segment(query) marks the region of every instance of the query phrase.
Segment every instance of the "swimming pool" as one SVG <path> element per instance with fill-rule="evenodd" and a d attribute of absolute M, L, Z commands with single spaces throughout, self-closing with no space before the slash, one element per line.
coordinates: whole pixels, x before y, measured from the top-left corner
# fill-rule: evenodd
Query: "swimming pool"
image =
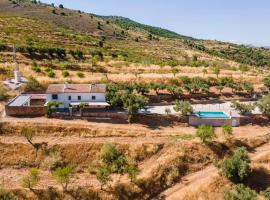
<path fill-rule="evenodd" d="M 221 119 L 229 119 L 230 117 L 227 113 L 223 112 L 212 112 L 208 111 L 210 112 L 199 112 L 195 113 L 198 117 L 202 118 L 206 118 Z"/>

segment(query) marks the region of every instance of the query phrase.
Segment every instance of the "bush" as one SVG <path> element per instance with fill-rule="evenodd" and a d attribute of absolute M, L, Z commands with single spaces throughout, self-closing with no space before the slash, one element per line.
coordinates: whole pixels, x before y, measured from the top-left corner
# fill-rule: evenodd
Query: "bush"
<path fill-rule="evenodd" d="M 55 77 L 55 73 L 52 69 L 51 71 L 47 72 L 47 76 L 50 78 L 54 78 Z"/>
<path fill-rule="evenodd" d="M 180 116 L 183 117 L 185 117 L 193 113 L 193 109 L 191 105 L 188 101 L 180 101 L 178 100 L 174 102 L 175 106 L 173 107 L 176 112 L 180 112 Z"/>
<path fill-rule="evenodd" d="M 68 187 L 68 185 L 70 182 L 70 180 L 72 176 L 72 170 L 71 168 L 67 166 L 68 167 L 60 167 L 56 169 L 53 173 L 53 175 L 57 181 L 58 182 L 61 184 L 64 191 L 67 191 Z"/>
<path fill-rule="evenodd" d="M 41 72 L 41 68 L 38 66 L 32 66 L 31 68 L 34 72 L 39 73 Z"/>
<path fill-rule="evenodd" d="M 34 132 L 32 128 L 28 127 L 26 127 L 22 129 L 21 134 L 25 137 L 29 144 L 31 144 L 34 148 L 35 146 L 35 145 L 32 141 L 34 136 Z"/>
<path fill-rule="evenodd" d="M 222 131 L 225 136 L 227 137 L 232 135 L 233 131 L 232 126 L 228 125 L 223 125 L 222 127 Z"/>
<path fill-rule="evenodd" d="M 196 136 L 200 138 L 203 143 L 207 143 L 209 141 L 214 140 L 212 139 L 216 138 L 215 131 L 214 133 L 214 128 L 212 126 L 202 125 L 198 127 L 196 134 Z"/>
<path fill-rule="evenodd" d="M 59 152 L 52 152 L 49 154 L 50 155 L 46 157 L 43 164 L 44 164 L 45 167 L 50 170 L 55 170 L 57 168 L 62 166 L 63 164 L 62 158 Z"/>
<path fill-rule="evenodd" d="M 2 188 L 0 188 L 0 199 L 3 200 L 18 200 L 18 198 L 11 192 L 9 192 Z"/>
<path fill-rule="evenodd" d="M 270 94 L 265 96 L 257 103 L 257 107 L 258 106 L 260 110 L 265 116 L 270 117 L 270 105 L 269 107 L 270 103 Z"/>
<path fill-rule="evenodd" d="M 38 169 L 34 168 L 32 168 L 28 170 L 28 175 L 26 175 L 26 176 L 22 178 L 22 186 L 25 188 L 31 189 L 35 187 L 37 184 L 39 180 L 39 173 Z"/>
<path fill-rule="evenodd" d="M 242 115 L 251 114 L 252 112 L 255 108 L 255 104 L 251 103 L 246 103 L 248 104 L 237 102 L 238 101 L 234 101 L 234 103 L 233 101 L 231 107 L 240 112 Z"/>
<path fill-rule="evenodd" d="M 2 101 L 6 100 L 8 96 L 7 93 L 8 91 L 6 87 L 2 84 L 0 84 L 0 101 Z"/>
<path fill-rule="evenodd" d="M 68 71 L 69 70 L 63 70 L 62 73 L 63 78 L 64 77 L 68 77 L 70 75 Z"/>
<path fill-rule="evenodd" d="M 248 155 L 246 148 L 242 147 L 238 149 L 237 149 L 231 157 L 226 159 L 219 164 L 219 168 L 220 168 L 222 174 L 231 180 L 237 182 L 242 181 L 247 177 L 248 177 L 251 172 L 250 163 L 251 161 Z"/>
<path fill-rule="evenodd" d="M 255 191 L 251 190 L 249 187 L 245 187 L 243 184 L 239 184 L 234 186 L 234 190 L 229 192 L 225 193 L 224 198 L 226 200 L 257 200 Z"/>
<path fill-rule="evenodd" d="M 260 194 L 266 198 L 266 199 L 270 199 L 270 187 L 268 187 L 268 188 L 260 193 Z"/>
<path fill-rule="evenodd" d="M 84 78 L 85 77 L 84 73 L 83 73 L 79 71 L 77 72 L 76 73 L 79 78 Z"/>
<path fill-rule="evenodd" d="M 26 83 L 25 90 L 28 91 L 37 91 L 42 90 L 44 89 L 43 85 L 42 85 L 32 76 L 31 75 L 28 79 L 28 82 Z"/>

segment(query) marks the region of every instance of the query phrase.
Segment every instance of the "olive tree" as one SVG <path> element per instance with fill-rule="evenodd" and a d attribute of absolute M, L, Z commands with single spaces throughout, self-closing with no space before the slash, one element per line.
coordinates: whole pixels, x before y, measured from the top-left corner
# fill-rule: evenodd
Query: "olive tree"
<path fill-rule="evenodd" d="M 191 114 L 192 114 L 193 110 L 192 106 L 191 105 L 188 101 L 180 101 L 178 100 L 174 102 L 175 106 L 174 104 L 174 107 L 173 107 L 176 112 L 179 112 L 181 117 L 185 117 Z"/>
<path fill-rule="evenodd" d="M 200 138 L 203 143 L 206 143 L 216 138 L 216 135 L 213 127 L 212 126 L 204 125 L 200 125 L 197 130 L 196 132 L 196 136 Z"/>
<path fill-rule="evenodd" d="M 123 108 L 127 111 L 128 115 L 128 122 L 131 123 L 132 119 L 137 115 L 138 115 L 140 109 L 144 108 L 146 105 L 148 101 L 149 100 L 145 97 L 141 95 L 137 95 L 133 93 L 129 92 L 124 92 L 121 97 L 121 99 L 123 103 Z"/>
<path fill-rule="evenodd" d="M 260 110 L 265 116 L 270 117 L 270 95 L 268 95 L 264 96 L 258 103 L 257 101 L 257 106 L 258 106 Z"/>
<path fill-rule="evenodd" d="M 117 149 L 116 145 L 112 144 L 105 144 L 101 149 L 100 154 L 99 152 L 100 166 L 97 170 L 96 175 L 96 176 L 101 185 L 101 190 L 106 185 L 112 180 L 110 176 L 112 174 L 118 174 L 121 176 L 126 173 L 132 182 L 137 179 L 136 178 L 139 172 L 139 171 L 138 167 L 136 163 L 130 161 L 127 156 Z"/>
<path fill-rule="evenodd" d="M 34 136 L 34 132 L 32 128 L 26 127 L 22 129 L 21 134 L 25 137 L 29 144 L 31 144 L 35 149 L 35 145 L 32 141 Z"/>
<path fill-rule="evenodd" d="M 255 104 L 251 103 L 242 103 L 235 101 L 233 102 L 232 103 L 231 107 L 240 112 L 242 115 L 251 114 L 252 112 L 255 108 Z"/>
<path fill-rule="evenodd" d="M 249 157 L 248 153 L 245 147 L 241 147 L 236 150 L 232 156 L 226 159 L 219 164 L 219 168 L 220 168 L 222 174 L 231 180 L 236 182 L 240 182 L 247 178 L 251 172 L 251 170 L 250 165 L 251 161 Z"/>
<path fill-rule="evenodd" d="M 39 173 L 38 169 L 34 168 L 32 168 L 28 170 L 28 174 L 22 178 L 22 186 L 25 188 L 27 188 L 31 190 L 36 186 L 39 180 Z"/>
<path fill-rule="evenodd" d="M 68 166 L 64 167 L 60 167 L 58 168 L 54 171 L 53 172 L 53 176 L 57 181 L 58 182 L 60 183 L 63 189 L 63 191 L 67 191 L 68 187 L 69 182 L 70 184 L 70 179 L 72 178 L 73 172 L 72 168 Z"/>
<path fill-rule="evenodd" d="M 255 200 L 257 199 L 256 194 L 256 192 L 254 191 L 242 184 L 238 184 L 236 185 L 235 185 L 232 191 L 230 191 L 226 192 L 224 196 L 224 200 Z"/>

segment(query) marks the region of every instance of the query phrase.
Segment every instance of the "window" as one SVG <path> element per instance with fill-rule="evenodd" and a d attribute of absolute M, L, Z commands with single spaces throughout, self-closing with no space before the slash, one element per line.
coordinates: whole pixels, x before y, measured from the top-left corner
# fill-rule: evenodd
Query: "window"
<path fill-rule="evenodd" d="M 68 100 L 71 101 L 72 97 L 71 99 L 71 96 L 68 96 Z"/>
<path fill-rule="evenodd" d="M 78 96 L 78 100 L 81 100 L 81 96 Z"/>
<path fill-rule="evenodd" d="M 92 96 L 92 100 L 96 100 L 96 96 Z"/>
<path fill-rule="evenodd" d="M 57 94 L 53 94 L 52 97 L 53 100 L 57 100 L 58 99 L 58 95 Z"/>

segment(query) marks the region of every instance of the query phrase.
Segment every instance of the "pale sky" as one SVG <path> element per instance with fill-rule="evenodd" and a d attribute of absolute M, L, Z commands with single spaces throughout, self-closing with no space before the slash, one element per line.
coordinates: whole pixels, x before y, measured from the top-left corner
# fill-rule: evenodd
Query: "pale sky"
<path fill-rule="evenodd" d="M 214 39 L 236 43 L 251 44 L 259 46 L 270 46 L 270 28 L 269 24 L 270 18 L 270 0 L 165 0 L 105 0 L 78 0 L 74 1 L 68 0 L 42 0 L 42 2 L 49 3 L 55 3 L 55 5 L 63 4 L 65 7 L 83 11 L 100 15 L 114 15 L 127 17 L 139 22 L 168 29 L 184 35 L 202 39 Z"/>

